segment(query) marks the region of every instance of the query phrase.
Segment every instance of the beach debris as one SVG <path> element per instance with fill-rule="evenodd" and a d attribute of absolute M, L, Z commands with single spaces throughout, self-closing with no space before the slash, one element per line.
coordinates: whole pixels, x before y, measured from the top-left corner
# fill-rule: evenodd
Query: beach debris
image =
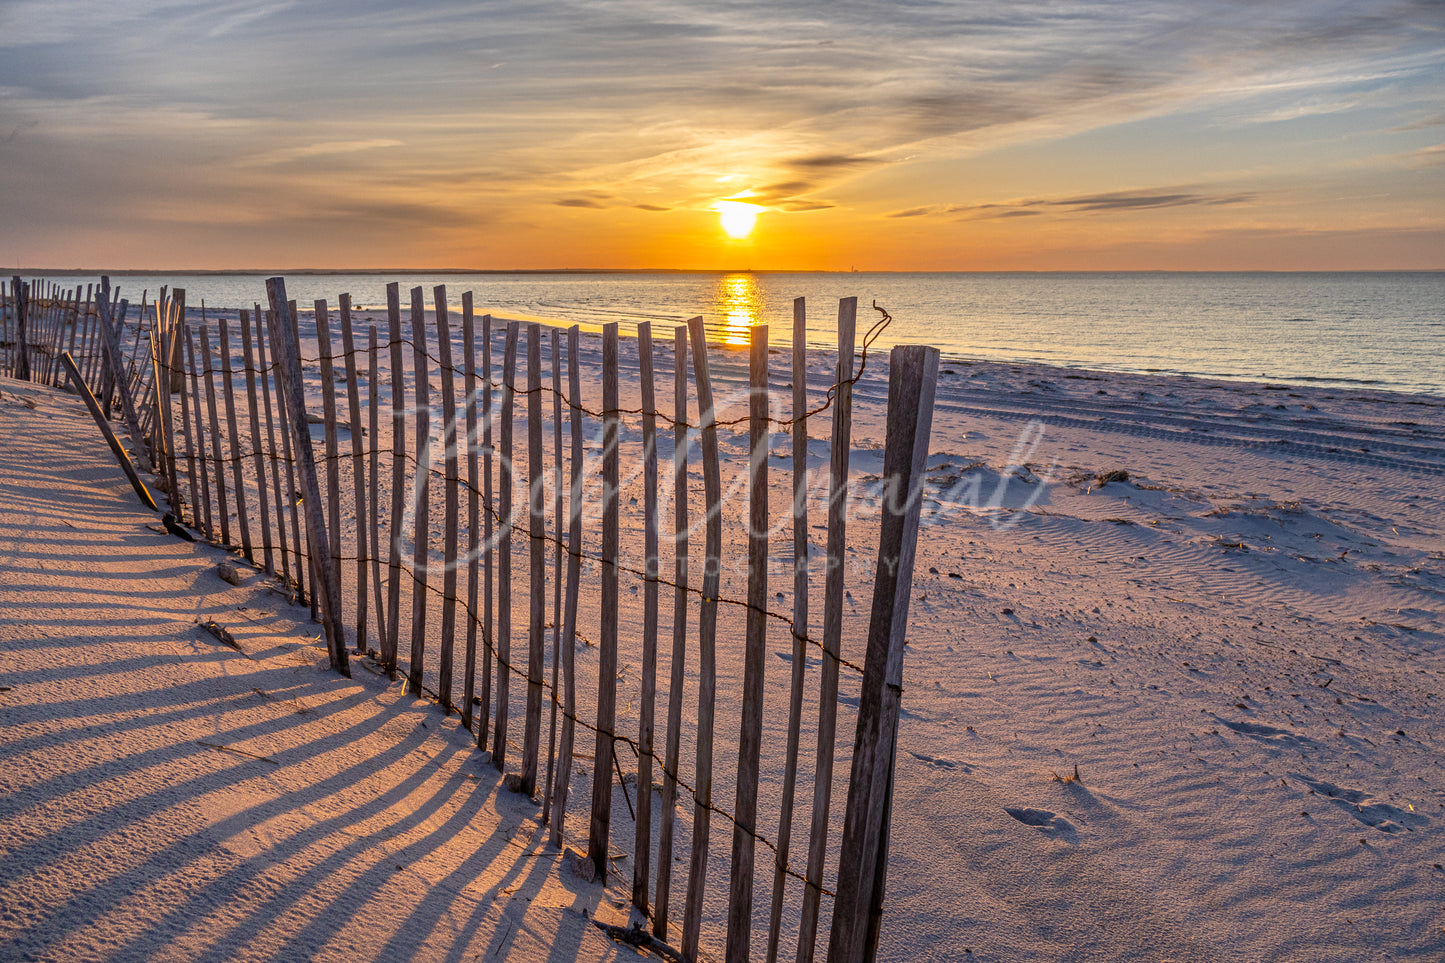
<path fill-rule="evenodd" d="M 591 883 L 596 881 L 596 871 L 593 862 L 575 849 L 568 847 L 562 857 L 562 868 L 582 882 Z"/>
<path fill-rule="evenodd" d="M 272 758 L 258 755 L 251 753 L 222 744 L 198 740 L 196 744 L 206 747 L 225 752 L 231 753 L 255 760 L 269 763 L 273 765 L 281 765 L 278 761 Z"/>
<path fill-rule="evenodd" d="M 616 942 L 642 949 L 647 949 L 661 958 L 676 963 L 685 963 L 685 957 L 678 951 L 646 931 L 641 922 L 635 922 L 629 927 L 605 923 L 594 919 L 593 924 Z"/>
<path fill-rule="evenodd" d="M 225 627 L 220 625 L 213 620 L 209 620 L 201 624 L 201 627 L 218 640 L 248 658 L 251 657 L 240 646 L 233 636 Z"/>
<path fill-rule="evenodd" d="M 189 531 L 179 524 L 176 520 L 174 515 L 170 513 L 166 513 L 162 518 L 162 522 L 167 532 L 176 537 L 188 542 L 194 542 L 195 538 L 191 535 Z"/>
<path fill-rule="evenodd" d="M 241 575 L 236 565 L 230 560 L 225 560 L 218 564 L 217 569 L 218 576 L 224 581 L 230 584 L 238 586 L 243 584 Z"/>
<path fill-rule="evenodd" d="M 1098 485 L 1101 487 L 1112 482 L 1127 482 L 1130 478 L 1129 471 L 1122 469 L 1115 469 L 1098 476 Z"/>

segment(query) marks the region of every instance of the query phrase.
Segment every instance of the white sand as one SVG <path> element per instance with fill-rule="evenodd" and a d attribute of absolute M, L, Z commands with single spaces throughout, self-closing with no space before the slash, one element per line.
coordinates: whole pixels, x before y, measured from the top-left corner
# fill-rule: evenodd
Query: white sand
<path fill-rule="evenodd" d="M 1445 682 L 1445 400 L 1389 393 L 1291 388 L 981 363 L 944 363 L 906 661 L 883 960 L 1436 960 L 1445 956 L 1445 784 L 1441 693 Z M 610 951 L 580 915 L 625 900 L 625 881 L 605 891 L 575 882 L 535 834 L 535 809 L 509 795 L 453 722 L 360 671 L 349 684 L 317 666 L 316 631 L 256 577 L 236 589 L 212 575 L 217 552 L 152 533 L 90 423 L 70 399 L 28 389 L 42 408 L 20 408 L 1 385 L 4 659 L 0 672 L 5 825 L 0 958 L 405 958 L 413 941 L 421 958 L 593 959 Z M 886 363 L 873 357 L 856 402 L 850 610 L 844 656 L 860 660 L 876 534 L 867 492 L 881 466 Z M 791 650 L 785 625 L 771 629 L 760 824 L 775 836 Z M 719 768 L 731 771 L 741 667 L 741 613 L 723 607 L 719 652 Z M 634 730 L 642 594 L 625 578 L 619 728 Z M 780 541 L 773 590 L 788 593 L 786 438 L 778 435 L 772 500 Z M 834 815 L 840 822 L 857 682 L 845 673 Z M 640 486 L 624 491 L 624 556 L 640 558 Z M 518 538 L 515 652 L 526 646 L 525 539 Z M 224 648 L 194 626 L 196 616 L 226 622 L 253 659 Z M 584 760 L 573 782 L 569 837 L 580 837 L 590 778 Z M 721 951 L 722 883 L 709 886 L 705 943 Z M 583 717 L 590 713 L 596 650 L 577 647 Z M 804 759 L 793 852 L 802 851 L 813 767 Z M 724 433 L 725 479 L 744 470 L 746 437 Z M 743 357 L 714 356 L 722 393 L 737 389 Z M 583 636 L 595 640 L 595 572 L 584 574 Z M 763 933 L 771 877 L 761 853 L 755 935 Z M 615 849 L 632 848 L 620 789 L 613 808 Z M 826 418 L 813 425 L 812 467 L 827 466 Z M 667 679 L 671 597 L 664 589 L 660 678 Z M 832 363 L 819 354 L 809 387 L 820 400 Z M 278 766 L 197 745 L 204 740 L 275 758 Z M 729 523 L 727 558 L 743 557 L 743 526 Z M 731 829 L 715 820 L 713 853 L 726 855 Z M 513 740 L 520 743 L 522 685 L 514 682 Z M 817 667 L 810 658 L 808 717 L 816 712 Z M 785 352 L 774 357 L 775 386 L 787 382 Z M 731 572 L 723 594 L 742 597 L 741 572 Z M 732 783 L 723 777 L 714 797 L 731 806 Z M 1129 482 L 1098 483 L 1111 469 L 1128 470 Z M 640 438 L 632 417 L 623 444 Z"/>

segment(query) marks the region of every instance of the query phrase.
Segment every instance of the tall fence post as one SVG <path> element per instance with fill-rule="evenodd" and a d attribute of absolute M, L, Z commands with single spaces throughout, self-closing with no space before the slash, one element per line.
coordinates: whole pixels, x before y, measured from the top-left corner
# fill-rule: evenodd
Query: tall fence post
<path fill-rule="evenodd" d="M 438 361 L 442 384 L 443 435 L 445 452 L 443 602 L 439 657 L 438 690 L 439 700 L 446 711 L 453 709 L 453 683 L 455 616 L 458 577 L 457 562 L 459 534 L 459 498 L 458 427 L 455 403 L 455 382 L 445 285 L 434 287 L 434 309 L 438 341 Z"/>
<path fill-rule="evenodd" d="M 786 753 L 767 947 L 767 963 L 776 963 L 778 952 L 793 818 L 807 652 L 809 550 L 807 520 L 807 368 L 805 299 L 794 299 L 792 354 L 792 499 L 794 576 L 792 636 L 793 640 Z"/>
<path fill-rule="evenodd" d="M 561 650 L 564 691 L 564 708 L 558 750 L 558 768 L 552 804 L 551 846 L 561 849 L 563 844 L 563 829 L 572 769 L 576 713 L 575 669 L 575 632 L 580 576 L 581 510 L 583 479 L 583 437 L 581 417 L 578 326 L 574 325 L 568 329 L 568 380 L 570 441 L 570 486 L 568 506 L 568 563 Z"/>
<path fill-rule="evenodd" d="M 645 916 L 648 911 L 648 888 L 651 872 L 651 830 L 654 740 L 655 694 L 656 690 L 659 588 L 656 405 L 654 381 L 653 343 L 650 322 L 644 321 L 638 324 L 637 337 L 642 408 L 644 510 L 644 594 L 641 687 L 639 712 L 636 825 L 634 853 L 633 903 Z"/>
<path fill-rule="evenodd" d="M 348 655 L 341 636 L 341 607 L 339 598 L 333 598 L 333 579 L 326 521 L 321 499 L 305 406 L 298 338 L 292 325 L 288 323 L 290 310 L 283 277 L 272 277 L 266 283 L 269 303 L 273 352 L 279 361 L 277 373 L 295 444 L 295 460 L 301 479 L 309 548 L 315 569 L 322 576 L 313 580 L 312 590 L 319 600 L 332 668 L 350 678 Z"/>
<path fill-rule="evenodd" d="M 519 322 L 513 320 L 507 324 L 504 354 L 501 436 L 502 449 L 499 462 L 499 524 L 497 600 L 496 685 L 495 727 L 493 734 L 492 763 L 500 771 L 504 771 L 510 706 L 511 642 L 511 577 L 513 514 L 513 446 L 515 375 Z"/>
<path fill-rule="evenodd" d="M 726 957 L 729 963 L 748 963 L 752 918 L 757 797 L 763 718 L 763 690 L 767 639 L 768 535 L 770 526 L 768 477 L 770 440 L 768 378 L 768 325 L 759 323 L 750 327 L 748 584 L 742 703 L 740 723 L 729 897 Z"/>
<path fill-rule="evenodd" d="M 12 286 L 15 321 L 15 333 L 12 348 L 12 376 L 17 380 L 31 380 L 31 371 L 28 348 L 27 313 L 27 303 L 30 286 L 17 275 L 12 279 Z"/>
<path fill-rule="evenodd" d="M 713 756 L 716 686 L 716 626 L 720 580 L 722 529 L 721 506 L 721 483 L 716 418 L 707 358 L 705 330 L 701 316 L 688 321 L 698 402 L 706 508 L 704 566 L 698 624 L 699 684 L 694 805 L 694 824 L 687 896 L 683 916 L 683 955 L 690 960 L 697 960 L 709 852 L 712 804 Z"/>
<path fill-rule="evenodd" d="M 391 389 L 391 465 L 392 471 L 389 540 L 386 631 L 380 645 L 382 660 L 389 676 L 394 678 L 397 670 L 400 626 L 400 598 L 403 512 L 405 507 L 405 483 L 406 407 L 404 385 L 403 347 L 398 282 L 390 282 L 387 287 Z"/>
<path fill-rule="evenodd" d="M 592 810 L 588 854 L 594 865 L 596 878 L 605 882 L 608 870 L 613 757 L 615 750 L 616 677 L 619 623 L 618 600 L 619 501 L 620 494 L 618 373 L 619 351 L 617 323 L 613 322 L 603 326 L 602 377 L 603 399 L 602 563 L 601 568 L 599 662 Z"/>
<path fill-rule="evenodd" d="M 657 877 L 653 934 L 666 941 L 668 915 L 670 906 L 678 766 L 680 761 L 680 736 L 685 665 L 688 603 L 687 588 L 689 542 L 688 533 L 687 404 L 688 328 L 677 325 L 674 329 L 674 403 L 673 502 L 674 606 L 667 723 L 663 765 L 663 786 L 658 848 Z"/>
<path fill-rule="evenodd" d="M 414 697 L 420 697 L 423 679 L 429 569 L 430 507 L 430 383 L 423 289 L 419 286 L 411 289 L 411 325 L 414 367 L 415 463 L 414 476 L 415 496 L 413 504 L 413 568 L 411 642 L 408 676 L 408 690 Z"/>
<path fill-rule="evenodd" d="M 869 963 L 876 955 L 879 916 L 885 887 L 893 771 L 901 692 L 902 661 L 939 356 L 935 347 L 897 346 L 891 352 L 884 467 L 884 488 L 877 568 L 840 859 L 829 952 L 830 963 Z"/>
<path fill-rule="evenodd" d="M 541 379 L 541 326 L 535 322 L 528 325 L 528 387 L 527 410 L 528 426 L 529 616 L 526 709 L 522 758 L 522 790 L 524 795 L 535 796 L 539 767 L 540 740 L 545 648 L 546 559 L 544 535 L 545 471 L 543 459 Z"/>
<path fill-rule="evenodd" d="M 829 490 L 827 508 L 827 562 L 824 591 L 823 652 L 820 679 L 819 712 L 814 787 L 807 868 L 800 923 L 798 963 L 813 963 L 825 858 L 827 853 L 833 772 L 845 579 L 846 534 L 853 370 L 856 323 L 856 298 L 843 298 L 839 303 L 836 365 L 830 457 Z"/>

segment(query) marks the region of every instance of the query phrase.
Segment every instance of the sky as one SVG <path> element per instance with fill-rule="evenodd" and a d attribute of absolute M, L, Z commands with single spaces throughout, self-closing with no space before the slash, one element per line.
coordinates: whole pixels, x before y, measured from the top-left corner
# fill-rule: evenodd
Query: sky
<path fill-rule="evenodd" d="M 1243 270 L 1445 269 L 1445 6 L 1437 2 L 938 2 L 682 3 L 660 0 L 522 2 L 315 0 L 0 0 L 0 264 L 10 268 L 168 269 L 561 268 L 824 270 Z"/>

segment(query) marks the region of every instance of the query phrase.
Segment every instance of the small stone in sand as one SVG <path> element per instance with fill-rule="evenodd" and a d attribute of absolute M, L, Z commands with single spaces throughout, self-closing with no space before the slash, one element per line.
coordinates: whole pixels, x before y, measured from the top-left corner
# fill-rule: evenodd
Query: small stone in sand
<path fill-rule="evenodd" d="M 220 563 L 217 568 L 217 574 L 222 580 L 234 585 L 238 586 L 242 584 L 242 577 L 236 565 L 232 562 L 228 560 Z"/>

